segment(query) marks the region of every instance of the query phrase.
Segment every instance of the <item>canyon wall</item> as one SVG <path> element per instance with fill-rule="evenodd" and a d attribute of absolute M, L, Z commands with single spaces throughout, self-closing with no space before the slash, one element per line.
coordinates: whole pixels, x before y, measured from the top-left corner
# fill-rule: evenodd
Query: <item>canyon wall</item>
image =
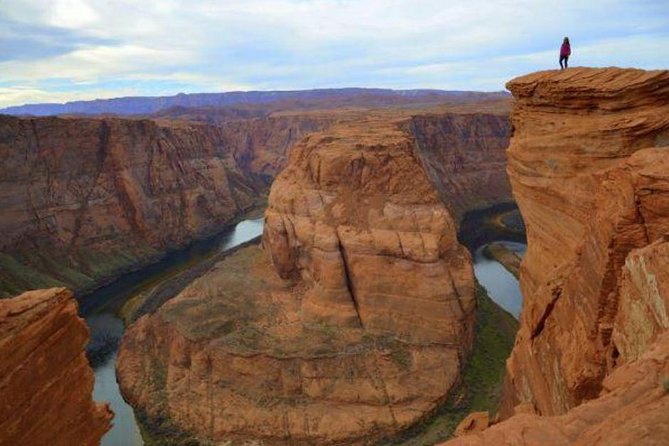
<path fill-rule="evenodd" d="M 514 133 L 509 150 L 509 177 L 527 227 L 528 250 L 521 267 L 521 287 L 525 298 L 519 334 L 507 365 L 502 417 L 514 416 L 490 429 L 447 443 L 453 445 L 581 444 L 586 445 L 665 444 L 669 433 L 669 148 L 669 71 L 573 68 L 565 71 L 540 72 L 516 79 L 507 84 L 516 99 L 512 119 Z"/>
<path fill-rule="evenodd" d="M 341 120 L 351 119 L 349 115 L 343 114 L 322 112 L 322 113 L 286 114 L 243 120 L 225 121 L 220 123 L 224 136 L 224 144 L 232 150 L 233 155 L 240 167 L 245 171 L 254 173 L 270 180 L 274 179 L 287 165 L 289 149 L 308 134 L 324 130 Z"/>
<path fill-rule="evenodd" d="M 27 289 L 63 285 L 84 293 L 123 272 L 155 260 L 169 250 L 223 229 L 224 225 L 262 200 L 270 183 L 286 165 L 290 148 L 309 134 L 325 131 L 334 125 L 358 122 L 371 115 L 388 122 L 399 122 L 414 139 L 416 152 L 436 189 L 457 221 L 465 211 L 511 200 L 504 168 L 504 148 L 508 142 L 509 124 L 504 112 L 506 102 L 468 103 L 467 108 L 498 109 L 503 114 L 428 112 L 412 110 L 339 110 L 272 113 L 268 116 L 230 117 L 230 110 L 186 109 L 164 112 L 158 119 L 84 118 L 17 118 L 0 115 L 0 153 L 4 160 L 0 173 L 0 297 L 10 296 Z"/>
<path fill-rule="evenodd" d="M 110 427 L 113 414 L 107 405 L 95 404 L 91 399 L 94 377 L 85 355 L 84 348 L 88 338 L 88 330 L 85 323 L 77 314 L 77 305 L 72 293 L 62 288 L 30 291 L 12 299 L 0 300 L 0 396 L 0 445 L 9 446 L 34 444 L 39 445 L 68 446 L 72 445 L 97 446 L 103 435 Z"/>
<path fill-rule="evenodd" d="M 23 119 L 0 116 L 0 152 L 3 162 L 0 172 L 0 281 L 5 296 L 27 289 L 63 284 L 78 290 L 85 290 L 118 273 L 159 257 L 167 250 L 181 246 L 195 238 L 219 231 L 223 225 L 254 205 L 265 186 L 252 175 L 242 170 L 224 143 L 225 136 L 219 128 L 198 124 L 177 123 L 161 124 L 148 120 L 43 118 Z"/>
<path fill-rule="evenodd" d="M 513 201 L 510 185 L 505 174 L 507 161 L 505 151 L 508 146 L 511 130 L 508 114 L 477 113 L 459 114 L 449 113 L 447 114 L 427 114 L 414 116 L 408 123 L 408 128 L 415 137 L 417 151 L 428 175 L 439 192 L 441 198 L 449 207 L 458 222 L 467 211 L 490 207 L 494 205 Z"/>
<path fill-rule="evenodd" d="M 372 117 L 342 124 L 307 137 L 292 150 L 289 164 L 272 185 L 262 247 L 249 247 L 232 254 L 153 314 L 145 316 L 127 330 L 119 351 L 118 375 L 123 395 L 138 410 L 149 429 L 160 432 L 180 430 L 195 438 L 214 440 L 258 440 L 268 445 L 345 444 L 369 444 L 402 431 L 432 413 L 459 383 L 460 367 L 472 344 L 475 290 L 470 254 L 456 240 L 456 225 L 416 155 L 413 135 L 406 130 L 406 121 Z"/>
<path fill-rule="evenodd" d="M 599 394 L 603 379 L 612 369 L 644 351 L 656 330 L 647 326 L 654 317 L 644 316 L 630 307 L 655 304 L 625 303 L 630 292 L 623 286 L 626 277 L 640 278 L 639 267 L 630 255 L 631 251 L 650 245 L 669 231 L 668 158 L 665 146 L 669 145 L 669 76 L 666 71 L 647 72 L 636 70 L 578 68 L 559 73 L 553 72 L 538 73 L 511 81 L 508 86 L 516 98 L 513 114 L 514 135 L 508 151 L 510 181 L 527 227 L 528 250 L 522 264 L 521 286 L 525 301 L 518 338 L 508 365 L 506 409 L 518 402 L 530 400 L 543 415 L 559 414 Z M 621 330 L 620 319 L 634 325 Z M 636 339 L 637 330 L 650 332 Z M 643 338 L 645 346 L 633 346 Z"/>

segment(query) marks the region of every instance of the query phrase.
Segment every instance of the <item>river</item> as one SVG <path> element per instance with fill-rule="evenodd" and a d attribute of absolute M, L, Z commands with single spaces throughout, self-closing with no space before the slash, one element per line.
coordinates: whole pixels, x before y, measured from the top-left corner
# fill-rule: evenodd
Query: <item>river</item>
<path fill-rule="evenodd" d="M 90 329 L 92 342 L 108 339 L 120 340 L 125 328 L 123 322 L 118 314 L 124 303 L 140 291 L 157 284 L 214 255 L 231 249 L 262 234 L 263 226 L 263 218 L 251 220 L 244 220 L 229 230 L 208 239 L 194 242 L 186 248 L 169 253 L 160 261 L 140 270 L 124 275 L 117 280 L 86 297 L 81 305 L 81 312 Z M 94 366 L 95 380 L 93 395 L 94 401 L 109 402 L 115 414 L 112 428 L 102 439 L 102 446 L 139 446 L 144 444 L 132 408 L 123 400 L 116 380 L 115 367 L 118 345 L 117 341 L 112 346 L 105 359 Z"/>
<path fill-rule="evenodd" d="M 519 318 L 523 300 L 518 280 L 505 268 L 499 262 L 487 258 L 482 252 L 488 244 L 484 244 L 474 251 L 474 270 L 476 277 L 479 282 L 488 292 L 488 294 L 492 300 L 505 310 L 510 313 L 517 319 Z M 526 245 L 523 243 L 501 240 L 495 242 L 515 252 L 519 257 L 523 257 L 526 251 Z"/>

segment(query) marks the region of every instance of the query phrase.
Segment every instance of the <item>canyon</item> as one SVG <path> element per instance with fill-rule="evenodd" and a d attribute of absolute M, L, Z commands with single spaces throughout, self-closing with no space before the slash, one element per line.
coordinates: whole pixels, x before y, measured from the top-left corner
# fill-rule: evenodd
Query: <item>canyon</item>
<path fill-rule="evenodd" d="M 83 350 L 88 337 L 88 327 L 77 314 L 77 305 L 72 293 L 63 288 L 55 288 L 28 292 L 14 298 L 0 300 L 0 395 L 0 445 L 7 446 L 34 444 L 39 445 L 69 446 L 75 444 L 85 446 L 96 446 L 109 427 L 113 415 L 106 404 L 97 404 L 92 401 L 93 374 Z"/>
<path fill-rule="evenodd" d="M 471 212 L 516 200 L 523 216 L 528 245 L 518 271 L 524 300 L 517 337 L 506 366 L 499 413 L 471 413 L 446 445 L 665 444 L 669 428 L 669 71 L 572 68 L 524 75 L 507 83 L 515 99 L 509 122 L 506 100 L 371 108 L 266 110 L 250 106 L 231 109 L 171 108 L 149 118 L 83 117 L 26 118 L 0 117 L 0 151 L 8 161 L 2 169 L 1 276 L 5 296 L 30 286 L 60 283 L 83 290 L 229 224 L 249 209 L 266 204 L 262 242 L 237 249 L 210 267 L 177 294 L 130 325 L 124 335 L 116 365 L 120 389 L 147 431 L 180 444 L 216 442 L 277 445 L 387 444 L 463 396 L 464 382 L 482 320 L 471 256 L 457 232 Z M 44 354 L 69 354 L 66 376 L 75 376 L 83 392 L 60 396 L 83 421 L 85 439 L 94 445 L 108 427 L 111 413 L 90 401 L 90 373 L 81 348 L 86 336 L 70 292 L 62 289 L 36 291 L 0 302 L 0 330 L 31 343 L 46 338 L 37 331 L 75 339 L 60 349 L 36 348 Z M 13 369 L 40 375 L 29 384 L 62 393 L 62 389 L 30 355 L 7 362 Z M 5 425 L 12 435 L 30 428 Z M 518 255 L 508 264 L 517 272 Z"/>
<path fill-rule="evenodd" d="M 0 153 L 4 159 L 0 179 L 0 201 L 3 211 L 0 221 L 0 275 L 4 295 L 11 295 L 29 288 L 65 285 L 82 293 L 128 269 L 156 260 L 167 250 L 182 246 L 192 240 L 215 232 L 242 212 L 253 207 L 265 185 L 259 180 L 240 170 L 230 153 L 224 153 L 216 143 L 221 137 L 218 128 L 181 123 L 165 126 L 153 121 L 109 118 L 26 118 L 0 117 Z"/>
<path fill-rule="evenodd" d="M 142 395 L 127 393 L 145 427 L 193 432 L 200 438 L 264 438 L 283 443 L 320 441 L 365 443 L 393 436 L 428 416 L 460 383 L 460 370 L 473 341 L 474 285 L 468 252 L 456 241 L 457 218 L 468 209 L 511 200 L 504 173 L 504 151 L 509 139 L 508 100 L 489 95 L 434 106 L 386 107 L 379 109 L 293 110 L 265 113 L 253 110 L 170 109 L 151 117 L 0 117 L 0 150 L 7 160 L 1 172 L 3 210 L 0 273 L 3 297 L 31 288 L 66 285 L 85 298 L 88 292 L 119 275 L 152 262 L 168 252 L 220 230 L 252 208 L 264 205 L 268 184 L 287 166 L 289 153 L 299 153 L 297 164 L 276 182 L 274 194 L 268 212 L 263 254 L 254 246 L 223 260 L 220 278 L 212 272 L 192 284 L 181 295 L 202 295 L 201 283 L 219 299 L 214 312 L 205 299 L 186 303 L 194 308 L 183 314 L 180 295 L 137 326 L 156 342 L 142 342 L 151 351 L 140 359 L 120 351 L 119 378 Z M 204 387 L 186 388 L 178 376 L 218 383 L 217 402 L 234 401 L 241 413 L 225 422 L 212 415 L 212 404 L 192 410 Z M 250 376 L 242 383 L 218 379 L 222 367 L 232 360 Z M 305 167 L 325 157 L 323 184 L 302 174 Z M 339 203 L 293 203 L 292 194 L 336 198 Z M 176 345 L 188 349 L 183 364 L 161 363 Z M 369 218 L 358 216 L 352 196 L 370 203 L 375 212 Z M 149 382 L 136 383 L 138 363 L 153 368 Z M 262 396 L 278 380 L 286 386 L 279 393 Z M 247 420 L 266 424 L 263 432 L 248 426 Z M 283 258 L 303 242 L 298 258 Z M 433 285 L 420 285 L 423 278 L 441 276 Z M 259 373 L 267 367 L 278 371 L 280 378 Z M 354 181 L 370 187 L 356 196 Z M 196 366 L 203 356 L 209 365 L 209 373 Z M 443 173 L 451 176 L 451 183 L 435 183 Z M 387 285 L 400 273 L 408 282 Z M 212 420 L 211 428 L 201 429 L 202 416 Z M 220 345 L 212 357 L 200 349 Z M 474 191 L 465 198 L 459 196 L 469 183 Z M 476 197 L 488 185 L 495 193 Z M 368 283 L 368 274 L 388 274 Z M 283 221 L 300 234 L 284 232 Z M 296 388 L 303 379 L 310 383 L 305 390 Z M 286 426 L 304 418 L 305 426 Z M 328 226 L 326 239 L 315 235 Z M 258 301 L 257 308 L 248 308 L 247 300 Z M 229 290 L 239 291 L 232 300 Z"/>
<path fill-rule="evenodd" d="M 516 99 L 512 116 L 514 132 L 508 152 L 510 182 L 527 226 L 528 249 L 521 265 L 521 285 L 525 300 L 519 333 L 508 362 L 501 416 L 507 420 L 483 431 L 454 440 L 447 445 L 591 444 L 665 444 L 669 434 L 669 373 L 668 312 L 669 156 L 669 71 L 576 68 L 563 72 L 540 72 L 510 81 L 508 87 Z"/>
<path fill-rule="evenodd" d="M 152 118 L 82 117 L 19 118 L 0 115 L 0 152 L 4 160 L 0 173 L 0 296 L 8 297 L 32 288 L 66 286 L 82 296 L 123 273 L 155 261 L 168 252 L 220 231 L 249 210 L 264 206 L 269 184 L 286 165 L 289 149 L 304 137 L 343 122 L 353 122 L 371 114 L 391 121 L 399 116 L 424 115 L 413 127 L 425 164 L 431 163 L 434 177 L 450 170 L 462 183 L 441 187 L 460 210 L 464 202 L 455 203 L 458 193 L 470 183 L 485 186 L 504 177 L 504 149 L 508 141 L 507 100 L 483 94 L 483 99 L 467 100 L 421 109 L 418 103 L 406 109 L 283 110 L 274 113 L 262 108 L 242 117 L 230 110 L 193 109 L 167 110 Z M 476 163 L 492 153 L 495 159 L 485 167 L 491 176 L 480 183 L 471 175 Z M 438 144 L 456 144 L 473 148 L 449 160 Z M 510 200 L 509 186 L 492 189 L 498 192 L 477 204 Z M 430 146 L 419 142 L 431 137 Z"/>
<path fill-rule="evenodd" d="M 456 224 L 421 165 L 413 135 L 406 130 L 405 122 L 371 117 L 330 127 L 327 131 L 310 135 L 292 149 L 289 163 L 272 185 L 261 248 L 248 246 L 225 259 L 158 310 L 129 327 L 122 341 L 117 368 L 120 386 L 126 399 L 149 419 L 161 414 L 171 425 L 199 439 L 217 441 L 262 441 L 267 444 L 368 444 L 403 431 L 433 411 L 458 383 L 460 369 L 473 341 L 475 286 L 469 253 L 456 240 Z"/>

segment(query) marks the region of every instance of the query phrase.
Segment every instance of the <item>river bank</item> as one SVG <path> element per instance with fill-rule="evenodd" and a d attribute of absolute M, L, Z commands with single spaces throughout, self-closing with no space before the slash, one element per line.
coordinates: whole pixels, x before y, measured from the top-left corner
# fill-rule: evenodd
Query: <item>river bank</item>
<path fill-rule="evenodd" d="M 123 307 L 139 295 L 145 294 L 146 300 L 135 300 L 138 306 L 129 314 L 148 311 L 159 306 L 185 286 L 190 278 L 202 273 L 217 259 L 241 245 L 257 242 L 262 232 L 263 222 L 262 217 L 251 220 L 243 220 L 226 228 L 220 233 L 207 239 L 194 242 L 184 249 L 168 253 L 161 261 L 142 269 L 123 276 L 113 283 L 103 287 L 87 297 L 83 315 L 90 329 L 91 341 L 88 347 L 97 342 L 102 343 L 101 348 L 107 349 L 105 357 L 97 358 L 94 365 L 95 381 L 93 396 L 96 401 L 108 401 L 115 413 L 113 427 L 102 439 L 102 446 L 140 446 L 145 444 L 142 431 L 132 407 L 123 400 L 117 383 L 115 366 L 118 344 L 125 330 L 125 324 L 120 315 Z M 248 216 L 258 217 L 260 211 Z"/>
<path fill-rule="evenodd" d="M 493 242 L 486 245 L 482 253 L 489 259 L 497 261 L 503 266 L 517 279 L 519 279 L 520 271 L 521 257 L 512 249 L 499 242 Z"/>

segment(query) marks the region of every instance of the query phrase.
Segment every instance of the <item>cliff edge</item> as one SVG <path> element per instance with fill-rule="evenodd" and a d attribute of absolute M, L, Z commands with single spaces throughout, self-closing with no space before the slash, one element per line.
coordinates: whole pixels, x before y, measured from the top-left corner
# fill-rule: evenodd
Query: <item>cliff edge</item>
<path fill-rule="evenodd" d="M 113 414 L 107 405 L 94 403 L 91 398 L 94 377 L 83 350 L 88 337 L 88 330 L 84 322 L 77 314 L 77 305 L 72 293 L 63 288 L 54 288 L 27 292 L 15 298 L 0 300 L 0 396 L 0 445 L 69 445 L 96 446 L 110 426 Z"/>
<path fill-rule="evenodd" d="M 575 444 L 666 444 L 669 422 L 669 256 L 669 72 L 610 68 L 604 69 L 576 68 L 558 72 L 541 72 L 515 79 L 507 84 L 516 99 L 512 119 L 514 131 L 508 153 L 510 182 L 527 227 L 528 250 L 521 267 L 521 287 L 525 299 L 520 328 L 507 368 L 502 416 L 512 418 L 480 433 L 455 440 L 448 445 Z"/>

